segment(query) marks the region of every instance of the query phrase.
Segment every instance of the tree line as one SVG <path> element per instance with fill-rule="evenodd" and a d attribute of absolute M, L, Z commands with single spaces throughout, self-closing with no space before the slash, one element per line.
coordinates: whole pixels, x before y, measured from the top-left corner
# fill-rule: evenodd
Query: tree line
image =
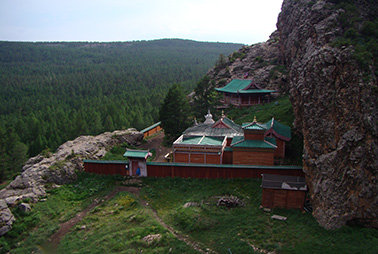
<path fill-rule="evenodd" d="M 186 40 L 167 39 L 165 40 L 128 42 L 98 43 L 77 42 L 67 43 L 59 42 L 43 43 L 0 42 L 0 133 L 1 137 L 0 146 L 0 168 L 1 172 L 0 180 L 11 177 L 11 173 L 19 172 L 22 163 L 9 157 L 18 157 L 23 162 L 30 156 L 34 156 L 45 149 L 55 150 L 59 145 L 80 135 L 96 135 L 103 132 L 133 127 L 139 130 L 159 121 L 159 108 L 171 84 L 180 84 L 186 92 L 192 91 L 199 79 L 213 66 L 219 54 L 229 54 L 242 46 L 239 44 L 198 42 Z"/>

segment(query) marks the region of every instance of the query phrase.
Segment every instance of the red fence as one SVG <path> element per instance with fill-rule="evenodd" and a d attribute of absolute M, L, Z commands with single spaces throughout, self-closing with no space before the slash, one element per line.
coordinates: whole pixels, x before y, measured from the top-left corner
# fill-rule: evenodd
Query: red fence
<path fill-rule="evenodd" d="M 159 163 L 149 162 L 147 164 L 148 176 L 153 177 L 180 177 L 203 178 L 261 178 L 261 174 L 291 175 L 296 176 L 304 176 L 302 167 L 294 166 L 255 166 L 241 165 L 197 164 L 173 163 Z"/>
<path fill-rule="evenodd" d="M 304 176 L 302 167 L 298 166 L 250 166 L 246 165 L 202 164 L 172 163 L 147 162 L 147 176 L 152 177 L 180 177 L 203 178 L 261 178 L 261 174 L 289 175 L 296 176 Z M 84 160 L 85 171 L 93 173 L 110 175 L 114 174 L 129 175 L 128 166 L 128 161 L 96 161 Z"/>
<path fill-rule="evenodd" d="M 128 161 L 104 161 L 88 160 L 84 160 L 84 169 L 86 172 L 99 174 L 108 175 L 129 175 L 128 165 L 129 165 Z"/>

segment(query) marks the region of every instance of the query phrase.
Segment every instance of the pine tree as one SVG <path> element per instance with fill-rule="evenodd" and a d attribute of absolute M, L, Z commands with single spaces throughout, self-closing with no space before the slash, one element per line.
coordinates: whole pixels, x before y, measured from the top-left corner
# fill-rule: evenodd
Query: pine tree
<path fill-rule="evenodd" d="M 161 125 L 164 130 L 165 134 L 165 139 L 166 143 L 170 143 L 174 141 L 187 127 L 189 127 L 191 122 L 189 118 L 190 112 L 190 108 L 188 100 L 183 91 L 182 87 L 178 84 L 174 84 L 169 90 L 160 108 L 159 114 Z"/>
<path fill-rule="evenodd" d="M 215 85 L 213 80 L 212 82 L 209 77 L 205 75 L 197 84 L 197 85 L 194 90 L 195 94 L 193 100 L 193 111 L 195 116 L 200 119 L 205 115 L 208 110 L 212 111 L 210 112 L 215 112 L 215 107 L 218 103 L 218 97 L 217 93 L 214 89 Z"/>

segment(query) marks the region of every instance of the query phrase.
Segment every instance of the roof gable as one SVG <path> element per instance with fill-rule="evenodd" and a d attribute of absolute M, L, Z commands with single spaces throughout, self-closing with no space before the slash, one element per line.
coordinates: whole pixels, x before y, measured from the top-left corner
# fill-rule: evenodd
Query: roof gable
<path fill-rule="evenodd" d="M 265 123 L 266 126 L 268 130 L 266 133 L 266 135 L 271 134 L 276 137 L 283 140 L 288 141 L 292 140 L 291 139 L 291 129 L 290 127 L 280 123 L 276 120 L 273 117 L 271 120 Z"/>

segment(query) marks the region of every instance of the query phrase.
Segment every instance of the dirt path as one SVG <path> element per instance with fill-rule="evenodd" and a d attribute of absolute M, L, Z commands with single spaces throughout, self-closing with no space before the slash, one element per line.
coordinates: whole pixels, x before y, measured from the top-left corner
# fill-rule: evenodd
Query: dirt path
<path fill-rule="evenodd" d="M 147 208 L 151 211 L 154 218 L 164 227 L 180 240 L 183 241 L 194 249 L 201 253 L 217 253 L 209 249 L 204 250 L 196 243 L 192 241 L 186 236 L 180 234 L 162 220 L 154 209 L 150 207 L 146 201 L 140 198 L 140 188 L 136 187 L 118 186 L 111 192 L 100 200 L 95 199 L 93 203 L 88 207 L 82 211 L 78 213 L 75 217 L 68 221 L 60 224 L 60 228 L 49 240 L 53 249 L 56 250 L 61 240 L 66 234 L 70 232 L 73 227 L 83 219 L 90 210 L 100 205 L 104 202 L 113 198 L 117 193 L 122 192 L 128 192 L 139 198 L 142 205 Z"/>
<path fill-rule="evenodd" d="M 147 142 L 139 146 L 138 148 L 145 149 L 155 149 L 156 153 L 156 155 L 154 161 L 155 162 L 164 162 L 164 156 L 172 150 L 171 148 L 164 147 L 162 144 L 164 137 L 164 132 L 162 131 L 160 131 L 157 135 L 147 140 Z"/>

